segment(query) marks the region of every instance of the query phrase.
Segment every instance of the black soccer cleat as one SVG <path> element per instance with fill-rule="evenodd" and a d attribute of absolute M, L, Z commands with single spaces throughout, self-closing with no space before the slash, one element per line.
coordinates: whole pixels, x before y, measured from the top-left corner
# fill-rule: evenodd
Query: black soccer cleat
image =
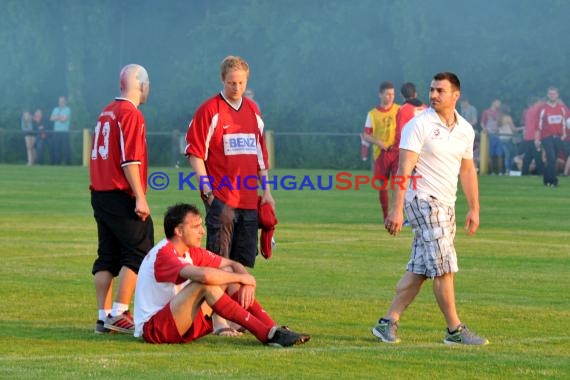
<path fill-rule="evenodd" d="M 286 328 L 281 327 L 277 327 L 273 335 L 265 344 L 276 347 L 289 347 L 295 345 L 304 344 L 310 340 L 310 336 L 306 334 L 300 334 Z"/>

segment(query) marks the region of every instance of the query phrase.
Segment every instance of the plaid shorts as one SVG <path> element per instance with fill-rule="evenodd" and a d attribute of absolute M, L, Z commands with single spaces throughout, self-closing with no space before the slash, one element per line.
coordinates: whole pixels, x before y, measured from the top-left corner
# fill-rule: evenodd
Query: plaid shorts
<path fill-rule="evenodd" d="M 411 202 L 406 202 L 406 211 L 414 236 L 410 260 L 407 265 L 407 271 L 432 278 L 448 273 L 458 272 L 457 257 L 454 245 L 454 239 L 456 228 L 454 207 L 443 204 L 433 197 L 421 194 L 415 197 Z"/>

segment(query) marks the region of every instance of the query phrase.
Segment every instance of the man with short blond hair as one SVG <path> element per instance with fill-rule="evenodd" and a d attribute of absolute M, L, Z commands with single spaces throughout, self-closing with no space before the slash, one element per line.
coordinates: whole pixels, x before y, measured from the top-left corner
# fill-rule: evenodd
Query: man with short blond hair
<path fill-rule="evenodd" d="M 189 125 L 186 136 L 187 145 L 185 152 L 194 171 L 201 180 L 201 196 L 206 208 L 207 241 L 206 246 L 210 251 L 238 262 L 248 267 L 254 267 L 258 249 L 258 189 L 261 189 L 261 204 L 269 203 L 273 209 L 275 205 L 269 186 L 264 179 L 268 176 L 268 156 L 265 137 L 265 128 L 259 109 L 254 101 L 245 96 L 250 70 L 246 61 L 240 57 L 228 56 L 221 62 L 220 73 L 223 90 L 206 101 L 199 107 Z M 215 334 L 237 336 L 239 332 L 215 319 Z"/>

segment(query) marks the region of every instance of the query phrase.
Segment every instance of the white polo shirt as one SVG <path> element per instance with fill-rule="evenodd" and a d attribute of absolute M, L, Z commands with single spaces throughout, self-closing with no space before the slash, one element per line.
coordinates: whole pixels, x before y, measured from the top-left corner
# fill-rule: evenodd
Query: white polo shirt
<path fill-rule="evenodd" d="M 412 175 L 421 176 L 415 180 L 415 189 L 410 182 L 406 195 L 406 200 L 411 201 L 417 194 L 432 196 L 444 203 L 451 206 L 455 205 L 459 171 L 462 159 L 473 159 L 473 147 L 475 134 L 471 125 L 455 111 L 457 123 L 451 131 L 442 122 L 433 108 L 429 108 L 424 112 L 420 113 L 404 126 L 401 137 L 400 148 L 419 153 L 419 158 Z"/>

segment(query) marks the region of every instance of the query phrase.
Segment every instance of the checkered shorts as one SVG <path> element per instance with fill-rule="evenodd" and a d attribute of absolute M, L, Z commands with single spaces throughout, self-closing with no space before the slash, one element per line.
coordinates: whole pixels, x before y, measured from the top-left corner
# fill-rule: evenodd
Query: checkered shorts
<path fill-rule="evenodd" d="M 454 239 L 456 228 L 454 207 L 443 204 L 433 197 L 425 195 L 418 195 L 410 202 L 406 202 L 406 211 L 414 236 L 410 260 L 407 265 L 407 271 L 431 278 L 441 276 L 446 273 L 458 272 L 457 257 L 454 245 Z"/>

